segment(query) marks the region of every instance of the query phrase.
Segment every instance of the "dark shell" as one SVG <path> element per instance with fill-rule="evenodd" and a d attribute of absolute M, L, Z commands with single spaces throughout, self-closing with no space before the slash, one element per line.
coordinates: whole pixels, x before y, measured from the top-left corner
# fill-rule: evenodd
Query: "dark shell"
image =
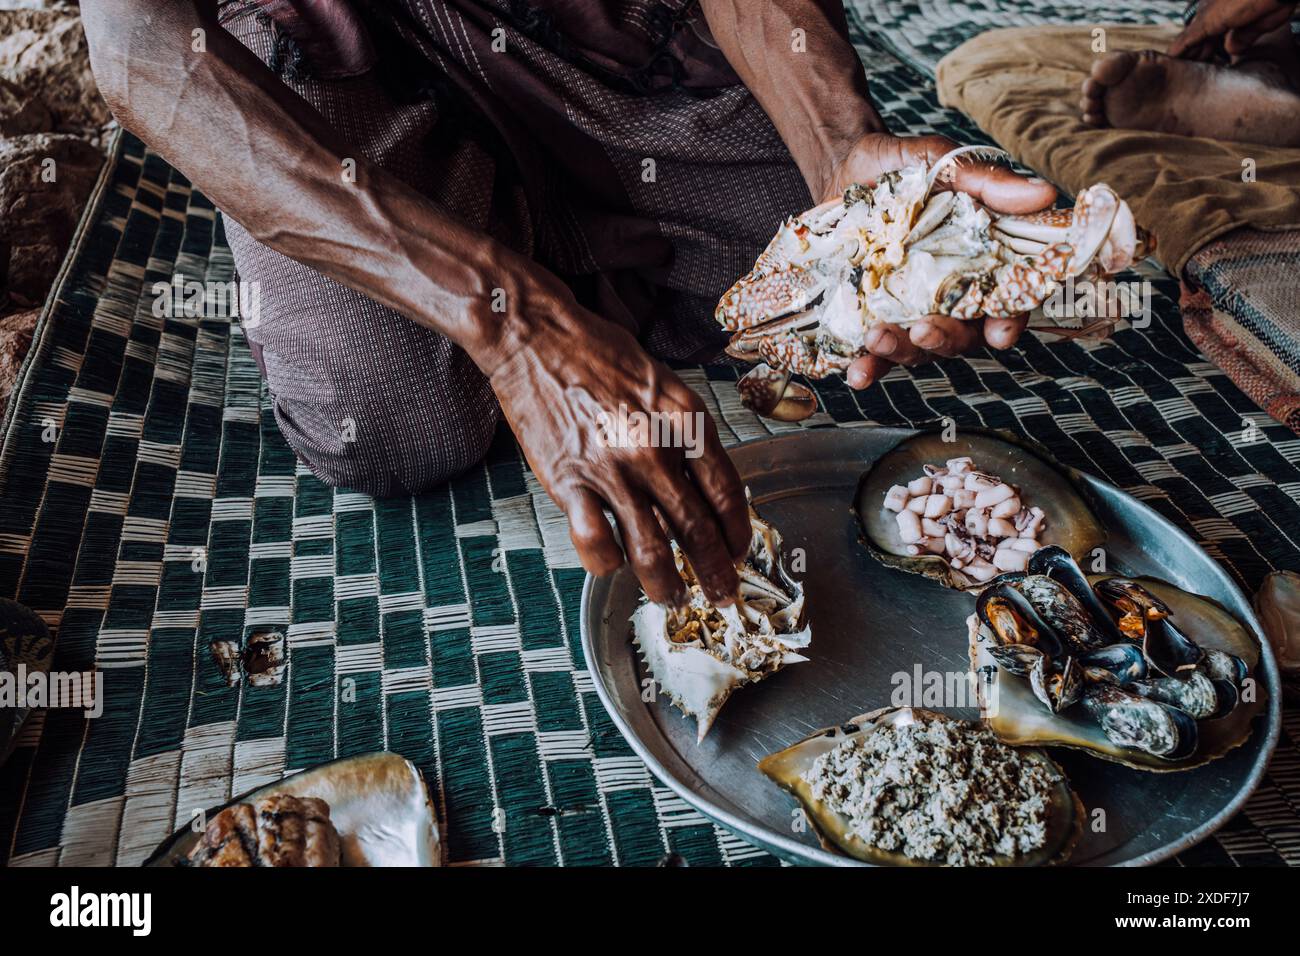
<path fill-rule="evenodd" d="M 1169 608 L 1140 584 L 1132 579 L 1120 577 L 1110 577 L 1096 583 L 1093 588 L 1103 606 L 1109 610 L 1112 621 L 1117 621 L 1116 626 L 1120 633 L 1127 639 L 1140 642 L 1146 634 L 1148 621 L 1169 616 Z"/>
<path fill-rule="evenodd" d="M 1028 574 L 1014 585 L 1030 602 L 1042 618 L 1053 626 L 1065 639 L 1070 652 L 1077 654 L 1100 648 L 1114 642 L 1096 625 L 1084 606 L 1062 582 L 1041 574 Z"/>
<path fill-rule="evenodd" d="M 1204 650 L 1189 638 L 1168 618 L 1148 620 L 1146 635 L 1142 645 L 1144 656 L 1152 669 L 1168 677 L 1185 678 L 1195 670 L 1204 657 Z"/>
<path fill-rule="evenodd" d="M 1212 679 L 1226 681 L 1236 686 L 1240 686 L 1249 675 L 1250 669 L 1244 660 L 1237 656 L 1218 649 L 1214 648 L 1206 650 L 1200 666 L 1201 670 Z"/>
<path fill-rule="evenodd" d="M 1046 576 L 1060 583 L 1079 603 L 1103 638 L 1098 646 L 1116 643 L 1125 638 L 1118 628 L 1077 562 L 1065 549 L 1055 546 L 1047 546 L 1034 553 L 1031 557 L 1027 569 L 1029 574 Z"/>
<path fill-rule="evenodd" d="M 1019 577 L 1008 575 L 999 578 L 981 593 L 976 603 L 976 612 L 982 622 L 990 628 L 1000 645 L 1019 644 L 1036 647 L 1050 659 L 1055 660 L 1066 655 L 1066 642 L 1060 631 L 1042 616 L 1026 595 L 1018 589 Z"/>
<path fill-rule="evenodd" d="M 1123 685 L 1146 678 L 1148 670 L 1144 656 L 1139 645 L 1127 642 L 1121 642 L 1096 649 L 1080 656 L 1079 660 L 1084 668 L 1084 680 L 1090 683 L 1105 682 L 1117 683 Z"/>
<path fill-rule="evenodd" d="M 1140 696 L 1176 707 L 1195 719 L 1211 718 L 1218 714 L 1221 707 L 1219 692 L 1212 680 L 1201 672 L 1193 672 L 1185 679 L 1158 677 L 1129 684 L 1128 689 Z"/>
<path fill-rule="evenodd" d="M 1140 640 L 1148 663 L 1153 670 L 1164 676 L 1184 678 L 1198 666 L 1205 652 L 1170 620 L 1170 608 L 1140 583 L 1131 579 L 1116 577 L 1097 582 L 1095 589 L 1101 599 L 1118 617 L 1118 628 L 1130 640 Z"/>
<path fill-rule="evenodd" d="M 1144 697 L 1113 684 L 1102 683 L 1088 686 L 1083 695 L 1083 706 L 1096 721 L 1109 739 L 1118 746 L 1145 752 L 1165 760 L 1173 761 L 1185 758 L 1195 752 L 1198 739 L 1197 725 L 1194 719 L 1180 709 Z"/>

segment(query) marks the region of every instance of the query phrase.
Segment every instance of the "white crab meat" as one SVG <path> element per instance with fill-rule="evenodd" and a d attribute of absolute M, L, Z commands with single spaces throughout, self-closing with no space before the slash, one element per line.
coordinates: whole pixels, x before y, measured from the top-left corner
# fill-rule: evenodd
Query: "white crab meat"
<path fill-rule="evenodd" d="M 788 576 L 781 559 L 779 532 L 751 511 L 752 540 L 749 554 L 739 570 L 740 586 L 734 605 L 718 609 L 709 604 L 679 550 L 673 547 L 690 596 L 687 605 L 679 610 L 645 600 L 632 617 L 633 637 L 653 679 L 681 712 L 697 720 L 697 742 L 702 742 L 727 699 L 740 687 L 765 679 L 790 664 L 809 660 L 801 652 L 811 644 L 811 629 L 804 622 L 803 587 Z"/>

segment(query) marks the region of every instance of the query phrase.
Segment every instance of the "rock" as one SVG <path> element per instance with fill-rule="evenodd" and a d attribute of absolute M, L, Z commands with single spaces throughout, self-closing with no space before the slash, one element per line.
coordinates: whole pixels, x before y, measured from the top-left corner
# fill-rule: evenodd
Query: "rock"
<path fill-rule="evenodd" d="M 32 99 L 48 113 L 52 125 L 44 127 L 53 131 L 75 133 L 97 140 L 103 128 L 112 118 L 99 94 L 90 68 L 88 48 L 77 8 L 61 6 L 50 9 L 0 9 L 0 76 L 15 88 L 14 94 L 19 106 Z M 4 122 L 5 108 L 0 94 L 0 123 Z M 16 132 L 32 132 L 34 128 Z"/>
<path fill-rule="evenodd" d="M 3 415 L 16 381 L 19 369 L 31 346 L 36 323 L 40 310 L 35 309 L 0 317 L 0 416 Z"/>
<path fill-rule="evenodd" d="M 40 99 L 23 91 L 20 87 L 0 77 L 0 135 L 5 137 L 49 130 L 53 125 L 53 117 Z"/>
<path fill-rule="evenodd" d="M 0 263 L 0 277 L 6 277 L 4 290 L 14 299 L 35 303 L 42 302 L 57 272 L 103 162 L 101 151 L 74 135 L 37 133 L 0 140 L 0 254 L 8 246 L 7 269 Z"/>

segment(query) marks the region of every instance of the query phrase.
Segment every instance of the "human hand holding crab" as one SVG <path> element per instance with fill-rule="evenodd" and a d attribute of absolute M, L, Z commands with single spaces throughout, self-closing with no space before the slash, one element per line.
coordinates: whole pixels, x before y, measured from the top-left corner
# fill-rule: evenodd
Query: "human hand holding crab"
<path fill-rule="evenodd" d="M 809 417 L 818 407 L 814 391 L 790 379 L 794 374 L 816 379 L 844 375 L 854 387 L 866 387 L 897 362 L 913 364 L 936 354 L 951 356 L 976 345 L 1011 346 L 1026 325 L 1026 317 L 1071 281 L 1104 278 L 1132 265 L 1150 249 L 1148 237 L 1135 223 L 1131 210 L 1106 184 L 1096 184 L 1079 192 L 1073 210 L 1046 209 L 1053 187 L 988 163 L 1007 154 L 992 147 L 956 147 L 943 137 L 897 138 L 871 133 L 844 154 L 816 192 L 833 198 L 785 221 L 751 268 L 719 301 L 714 319 L 732 334 L 727 354 L 757 364 L 738 384 L 744 404 L 767 417 L 794 422 Z"/>
<path fill-rule="evenodd" d="M 933 314 L 904 329 L 881 324 L 868 331 L 865 343 L 868 355 L 853 360 L 844 376 L 851 387 L 862 390 L 880 379 L 895 365 L 915 366 L 939 356 L 954 357 L 984 345 L 1000 350 L 1014 346 L 1026 324 L 1026 314 L 964 322 L 949 315 Z M 940 135 L 906 137 L 871 132 L 858 141 L 830 173 L 822 201 L 836 201 L 853 184 L 875 185 L 883 173 L 920 164 L 929 166 L 958 147 L 956 143 Z M 1003 164 L 974 162 L 952 167 L 952 177 L 941 177 L 941 187 L 968 193 L 994 211 L 1007 214 L 1030 214 L 1051 207 L 1056 197 L 1056 188 L 1042 179 L 1022 177 Z"/>

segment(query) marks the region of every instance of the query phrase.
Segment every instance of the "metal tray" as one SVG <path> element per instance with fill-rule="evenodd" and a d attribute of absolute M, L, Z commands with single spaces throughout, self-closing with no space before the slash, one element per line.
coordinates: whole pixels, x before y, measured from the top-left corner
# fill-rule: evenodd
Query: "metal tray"
<path fill-rule="evenodd" d="M 642 702 L 643 666 L 630 639 L 628 620 L 640 596 L 639 584 L 627 566 L 605 578 L 587 578 L 582 595 L 581 624 L 583 649 L 600 699 L 631 746 L 660 780 L 701 812 L 746 839 L 792 862 L 850 866 L 856 862 L 821 848 L 811 833 L 796 830 L 796 802 L 755 770 L 758 760 L 814 731 L 890 703 L 894 674 L 921 668 L 960 673 L 968 668 L 966 620 L 974 597 L 875 562 L 860 543 L 850 505 L 857 480 L 869 464 L 914 431 L 888 428 L 837 428 L 766 439 L 735 447 L 731 454 L 760 511 L 782 531 L 787 549 L 805 548 L 807 566 L 803 574 L 813 634 L 810 661 L 790 667 L 761 684 L 742 689 L 729 700 L 703 744 L 696 746 L 694 721 L 682 716 L 662 694 L 654 703 Z M 1279 736 L 1281 690 L 1276 662 L 1263 638 L 1257 677 L 1269 697 L 1247 743 L 1207 766 L 1178 773 L 1143 773 L 1064 749 L 1052 750 L 1090 814 L 1083 839 L 1070 860 L 1073 865 L 1148 865 L 1168 858 L 1204 839 L 1237 812 L 1260 780 Z M 1083 475 L 1084 486 L 1109 534 L 1107 553 L 1112 570 L 1155 576 L 1222 603 L 1260 637 L 1262 632 L 1249 603 L 1226 573 L 1186 535 L 1155 511 L 1105 482 Z M 975 709 L 935 708 L 960 717 L 977 717 Z M 1105 810 L 1104 831 L 1091 827 L 1097 808 Z"/>

